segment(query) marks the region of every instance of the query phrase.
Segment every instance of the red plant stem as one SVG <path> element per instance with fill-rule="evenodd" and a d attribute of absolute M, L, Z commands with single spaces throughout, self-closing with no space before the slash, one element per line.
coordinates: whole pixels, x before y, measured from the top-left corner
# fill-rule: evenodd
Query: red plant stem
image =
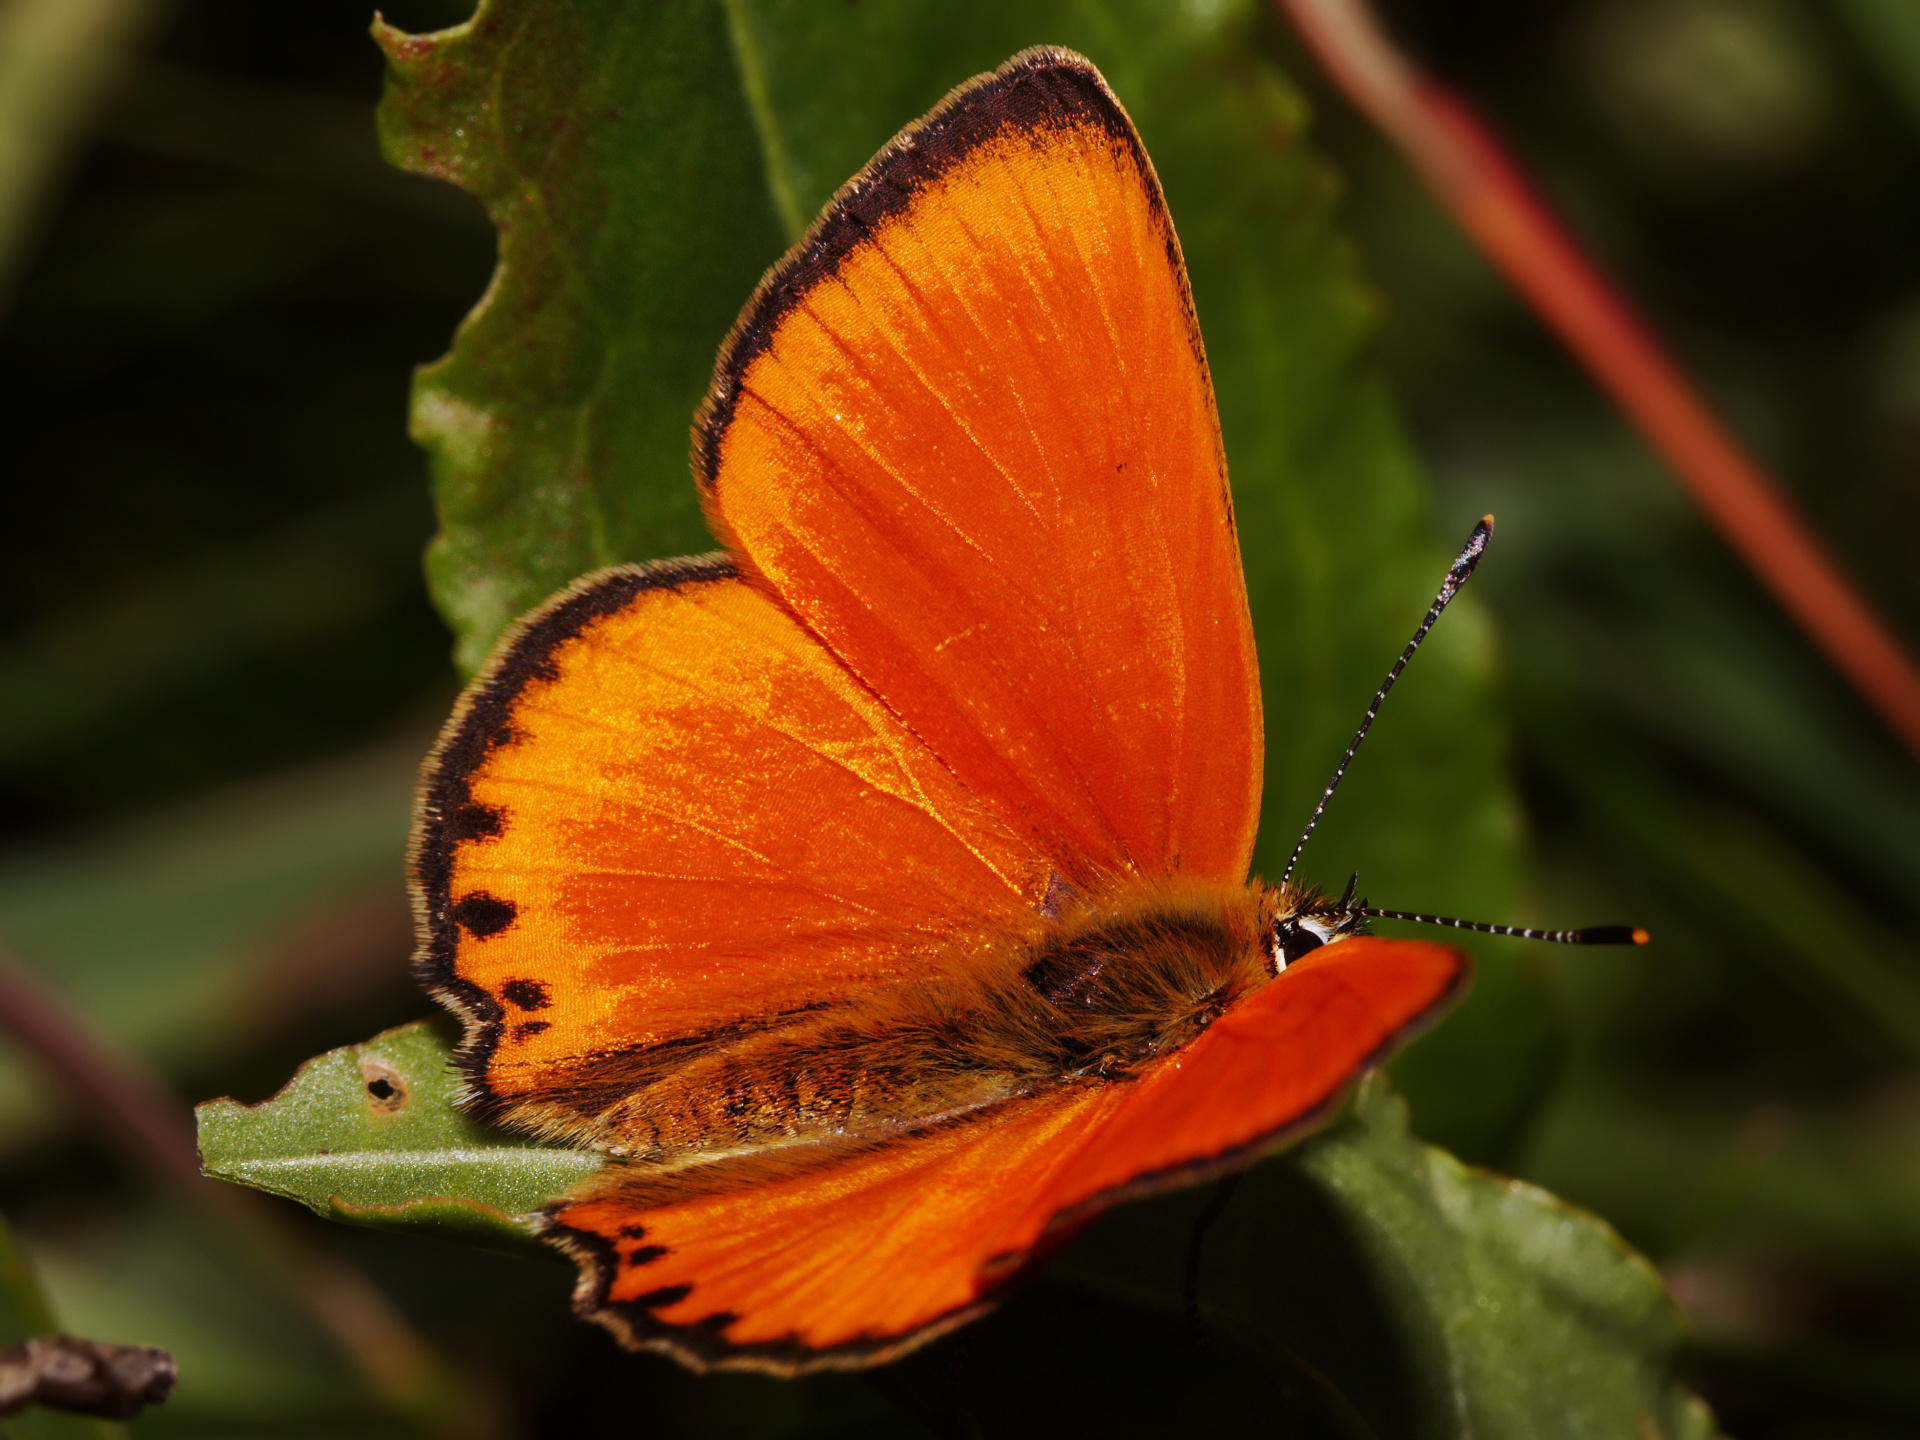
<path fill-rule="evenodd" d="M 1849 581 L 1779 487 L 1746 452 L 1537 196 L 1493 135 L 1460 101 L 1423 76 L 1395 49 L 1362 0 L 1276 0 L 1345 95 L 1399 146 L 1446 209 L 1607 391 L 1777 602 L 1912 752 L 1920 756 L 1920 672 L 1893 633 Z"/>

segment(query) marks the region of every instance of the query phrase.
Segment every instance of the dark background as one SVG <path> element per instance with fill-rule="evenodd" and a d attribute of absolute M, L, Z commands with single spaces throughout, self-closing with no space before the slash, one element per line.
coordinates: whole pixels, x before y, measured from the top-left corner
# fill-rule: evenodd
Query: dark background
<path fill-rule="evenodd" d="M 190 1096 L 263 1097 L 305 1056 L 423 1012 L 404 980 L 405 920 L 394 872 L 410 771 L 458 687 L 418 567 L 433 520 L 405 421 L 409 369 L 437 355 L 490 273 L 491 231 L 464 195 L 384 168 L 371 135 L 381 69 L 358 4 L 186 0 L 156 10 L 74 134 L 0 290 L 0 425 L 9 442 L 0 533 L 0 937 Z M 1264 40 L 1314 101 L 1315 132 L 1349 186 L 1343 215 L 1388 306 L 1379 348 L 1436 487 L 1436 534 L 1450 541 L 1491 508 L 1504 542 L 1476 583 L 1498 618 L 1542 913 L 1631 919 L 1659 933 L 1658 953 L 1550 963 L 1563 1018 L 1559 1063 L 1524 1126 L 1474 1159 L 1534 1179 L 1602 1213 L 1661 1264 L 1696 1330 L 1688 1371 L 1738 1437 L 1906 1436 L 1920 1424 L 1920 778 L 1908 757 L 1782 619 L 1599 396 L 1274 22 Z M 1911 646 L 1920 628 L 1920 33 L 1899 46 L 1900 0 L 1586 0 L 1558 5 L 1403 0 L 1383 8 L 1410 50 L 1478 105 Z M 22 1061 L 0 1074 L 0 1196 L 73 1328 L 173 1344 L 200 1382 L 152 1433 L 343 1434 L 359 1426 L 328 1348 L 77 1127 Z M 564 1435 L 644 1410 L 724 1432 L 726 1404 L 785 1404 L 749 1382 L 726 1401 L 564 1319 L 567 1276 L 559 1267 L 323 1228 L 533 1429 Z M 458 7 L 408 0 L 386 18 L 415 31 L 459 20 Z M 879 1390 L 845 1390 L 855 1417 Z"/>

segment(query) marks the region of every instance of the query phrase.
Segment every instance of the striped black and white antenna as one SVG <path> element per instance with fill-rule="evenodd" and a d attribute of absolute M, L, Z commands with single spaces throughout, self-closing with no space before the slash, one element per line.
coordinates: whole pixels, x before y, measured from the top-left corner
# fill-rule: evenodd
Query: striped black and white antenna
<path fill-rule="evenodd" d="M 1443 612 L 1474 571 L 1490 539 L 1494 523 L 1492 515 L 1484 515 L 1475 526 L 1463 548 L 1452 563 L 1428 612 L 1375 694 L 1358 729 L 1332 775 L 1295 846 L 1280 882 L 1283 887 L 1289 882 L 1301 854 L 1379 712 L 1386 697 Z"/>
<path fill-rule="evenodd" d="M 1428 612 L 1374 695 L 1362 721 L 1318 801 L 1290 857 L 1280 883 L 1284 888 L 1290 881 L 1301 854 L 1379 712 L 1386 697 L 1443 612 L 1472 575 L 1491 538 L 1495 518 L 1485 514 L 1475 526 L 1450 567 Z M 1364 901 L 1348 910 L 1344 900 L 1342 907 L 1349 915 L 1391 919 L 1444 926 L 1480 933 L 1576 945 L 1647 944 L 1648 933 L 1638 927 L 1615 925 L 1573 930 L 1542 930 L 1468 921 L 1432 915 L 1367 907 Z M 1347 901 L 1354 886 L 1349 882 Z"/>
<path fill-rule="evenodd" d="M 1459 920 L 1454 918 L 1368 907 L 1362 905 L 1350 913 L 1362 916 L 1401 920 L 1443 926 L 1478 933 L 1573 945 L 1639 945 L 1648 943 L 1649 933 L 1642 928 L 1624 925 L 1599 926 L 1573 930 L 1547 930 Z"/>

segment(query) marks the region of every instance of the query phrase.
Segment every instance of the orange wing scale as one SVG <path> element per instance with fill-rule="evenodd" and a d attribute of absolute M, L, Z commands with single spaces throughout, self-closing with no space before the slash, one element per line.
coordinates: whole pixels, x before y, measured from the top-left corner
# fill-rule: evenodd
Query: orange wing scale
<path fill-rule="evenodd" d="M 1424 942 L 1358 938 L 1316 950 L 1229 1011 L 1175 1059 L 1130 1084 L 1071 1087 L 793 1177 L 663 1206 L 623 1194 L 619 1179 L 557 1209 L 550 1230 L 584 1264 L 581 1309 L 606 1316 L 630 1343 L 660 1345 L 694 1364 L 749 1365 L 784 1373 L 800 1365 L 872 1363 L 971 1317 L 1010 1276 L 1114 1201 L 1237 1167 L 1321 1120 L 1352 1078 L 1456 992 L 1466 973 L 1460 952 Z"/>

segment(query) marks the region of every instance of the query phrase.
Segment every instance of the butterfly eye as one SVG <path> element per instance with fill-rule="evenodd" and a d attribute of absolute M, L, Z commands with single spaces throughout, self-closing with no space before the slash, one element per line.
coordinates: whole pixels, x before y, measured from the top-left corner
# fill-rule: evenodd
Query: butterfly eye
<path fill-rule="evenodd" d="M 1333 927 L 1319 917 L 1302 917 L 1283 922 L 1276 927 L 1271 947 L 1276 973 L 1294 961 L 1327 943 L 1334 933 Z"/>

